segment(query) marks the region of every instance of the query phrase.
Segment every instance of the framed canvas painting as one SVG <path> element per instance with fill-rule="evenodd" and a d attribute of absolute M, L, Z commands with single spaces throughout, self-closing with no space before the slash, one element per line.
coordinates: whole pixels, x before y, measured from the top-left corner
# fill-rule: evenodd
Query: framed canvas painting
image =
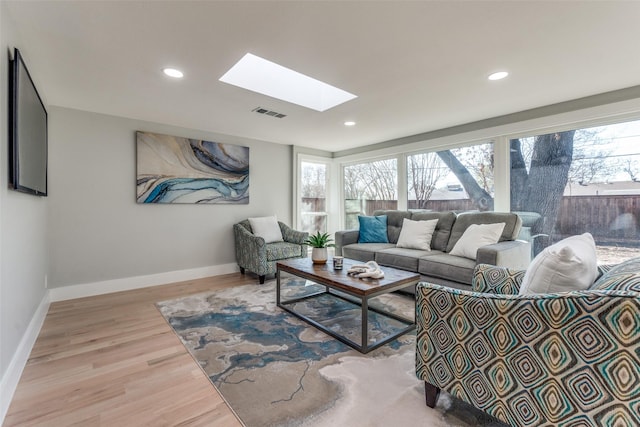
<path fill-rule="evenodd" d="M 137 202 L 142 203 L 249 204 L 249 148 L 240 146 L 138 131 L 136 135 L 137 153 Z"/>

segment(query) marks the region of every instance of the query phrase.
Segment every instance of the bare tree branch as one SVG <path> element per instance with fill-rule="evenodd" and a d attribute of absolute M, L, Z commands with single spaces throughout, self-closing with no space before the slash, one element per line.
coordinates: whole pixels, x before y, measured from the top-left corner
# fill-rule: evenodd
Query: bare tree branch
<path fill-rule="evenodd" d="M 485 189 L 481 187 L 468 170 L 450 150 L 436 152 L 442 160 L 456 176 L 463 186 L 471 199 L 478 209 L 484 211 L 493 209 L 493 198 Z"/>
<path fill-rule="evenodd" d="M 414 193 L 418 207 L 422 209 L 426 207 L 426 203 L 430 199 L 438 181 L 446 176 L 448 171 L 435 153 L 422 153 L 408 156 L 408 174 L 410 187 L 409 191 Z"/>

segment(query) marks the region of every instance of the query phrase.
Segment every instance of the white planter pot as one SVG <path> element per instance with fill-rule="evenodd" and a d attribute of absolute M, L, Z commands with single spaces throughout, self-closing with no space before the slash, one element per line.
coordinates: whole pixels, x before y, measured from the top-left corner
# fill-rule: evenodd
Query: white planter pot
<path fill-rule="evenodd" d="M 311 257 L 314 264 L 325 264 L 327 261 L 328 257 L 327 248 L 312 248 L 312 252 Z"/>

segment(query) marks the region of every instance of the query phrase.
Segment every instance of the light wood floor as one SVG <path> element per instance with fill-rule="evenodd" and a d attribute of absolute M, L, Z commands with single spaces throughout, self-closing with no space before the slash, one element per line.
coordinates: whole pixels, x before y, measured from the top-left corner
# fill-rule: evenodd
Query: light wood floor
<path fill-rule="evenodd" d="M 237 273 L 209 278 L 105 295 L 52 303 L 15 393 L 3 426 L 69 426 L 73 425 L 126 426 L 150 425 L 154 426 L 201 425 L 216 427 L 241 426 L 241 424 L 155 307 L 155 302 L 210 290 L 245 284 L 257 284 L 257 277 Z"/>

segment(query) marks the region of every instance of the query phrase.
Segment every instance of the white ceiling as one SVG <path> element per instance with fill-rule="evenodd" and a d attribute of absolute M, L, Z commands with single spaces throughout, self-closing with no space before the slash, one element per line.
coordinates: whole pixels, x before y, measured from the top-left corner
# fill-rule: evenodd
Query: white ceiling
<path fill-rule="evenodd" d="M 457 125 L 640 84 L 640 24 L 640 1 L 348 1 L 16 1 L 4 0 L 22 43 L 18 46 L 47 105 L 54 105 L 274 142 L 338 151 Z M 355 94 L 358 98 L 324 112 L 307 109 L 217 81 L 247 51 Z M 168 65 L 184 70 L 185 78 L 177 82 L 160 73 Z M 288 115 L 280 119 L 251 112 L 259 106 Z M 504 69 L 511 73 L 507 79 L 494 82 L 486 80 L 489 73 Z M 356 120 L 356 127 L 344 127 L 344 120 Z"/>

